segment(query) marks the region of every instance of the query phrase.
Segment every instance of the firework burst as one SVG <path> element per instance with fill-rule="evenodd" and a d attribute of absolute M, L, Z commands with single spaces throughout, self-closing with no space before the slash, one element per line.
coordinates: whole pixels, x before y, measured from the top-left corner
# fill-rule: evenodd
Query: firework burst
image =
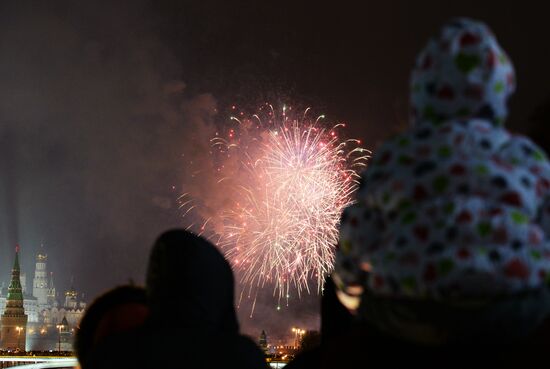
<path fill-rule="evenodd" d="M 335 246 L 337 242 L 339 218 L 343 209 L 352 203 L 352 195 L 357 187 L 357 171 L 364 166 L 368 157 L 368 151 L 360 147 L 359 140 L 340 140 L 338 132 L 344 125 L 327 126 L 323 122 L 324 116 L 309 118 L 309 109 L 297 115 L 285 107 L 278 114 L 271 105 L 267 105 L 251 118 L 231 117 L 236 125 L 228 130 L 227 135 L 212 138 L 212 144 L 220 158 L 220 171 L 223 175 L 218 182 L 219 190 L 232 194 L 232 206 L 225 210 L 215 219 L 210 218 L 201 226 L 201 231 L 207 230 L 209 224 L 218 223 L 215 242 L 222 248 L 233 265 L 240 273 L 243 288 L 241 293 L 251 297 L 260 289 L 269 286 L 279 301 L 289 297 L 292 289 L 296 290 L 299 296 L 303 291 L 311 292 L 311 282 L 317 292 L 321 290 L 325 276 L 332 270 Z M 227 170 L 223 158 L 238 158 L 239 164 Z M 183 200 L 189 212 L 190 204 L 186 196 Z"/>

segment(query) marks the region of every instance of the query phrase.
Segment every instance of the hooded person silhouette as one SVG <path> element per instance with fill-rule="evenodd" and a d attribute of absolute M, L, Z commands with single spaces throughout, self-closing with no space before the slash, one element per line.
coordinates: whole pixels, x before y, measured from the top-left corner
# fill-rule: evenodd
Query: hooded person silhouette
<path fill-rule="evenodd" d="M 150 256 L 146 280 L 146 287 L 150 312 L 148 319 L 144 325 L 137 330 L 113 337 L 111 341 L 104 344 L 101 350 L 97 350 L 92 361 L 94 368 L 213 368 L 266 368 L 265 357 L 252 340 L 239 334 L 239 327 L 234 306 L 234 283 L 233 274 L 229 264 L 218 250 L 206 240 L 189 232 L 181 230 L 172 230 L 161 235 L 155 243 Z M 116 355 L 113 355 L 112 347 L 116 347 Z"/>
<path fill-rule="evenodd" d="M 81 363 L 86 363 L 89 353 L 105 338 L 121 332 L 125 332 L 142 325 L 147 318 L 149 311 L 145 289 L 131 285 L 124 285 L 112 289 L 97 297 L 87 309 L 75 332 L 74 349 L 78 358 Z"/>
<path fill-rule="evenodd" d="M 549 212 L 550 166 L 544 152 L 526 137 L 512 134 L 503 127 L 507 113 L 507 101 L 515 89 L 514 67 L 487 25 L 471 19 L 459 18 L 445 25 L 437 37 L 431 39 L 416 61 L 411 78 L 411 128 L 380 146 L 362 177 L 356 204 L 346 209 L 342 218 L 334 279 L 341 292 L 349 297 L 361 299 L 357 314 L 385 335 L 417 344 L 438 345 L 457 343 L 506 343 L 522 341 L 536 329 L 550 312 L 550 296 L 548 286 L 550 274 Z"/>

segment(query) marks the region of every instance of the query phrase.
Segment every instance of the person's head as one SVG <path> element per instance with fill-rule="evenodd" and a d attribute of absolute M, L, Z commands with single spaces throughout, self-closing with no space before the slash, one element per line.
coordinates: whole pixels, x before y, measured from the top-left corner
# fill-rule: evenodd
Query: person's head
<path fill-rule="evenodd" d="M 507 116 L 507 102 L 515 89 L 515 75 L 512 63 L 507 55 L 498 43 L 493 33 L 484 23 L 466 18 L 460 18 L 451 21 L 444 26 L 438 36 L 431 39 L 418 57 L 411 76 L 411 112 L 413 124 L 428 122 L 439 124 L 452 119 L 483 118 L 496 125 L 502 125 Z"/>
<path fill-rule="evenodd" d="M 81 363 L 85 362 L 86 358 L 93 348 L 104 339 L 116 334 L 122 333 L 128 331 L 141 325 L 145 322 L 149 312 L 145 290 L 145 288 L 128 285 L 118 287 L 108 291 L 94 300 L 87 310 L 80 323 L 76 332 L 75 345 L 75 349 L 77 356 Z"/>
<path fill-rule="evenodd" d="M 146 287 L 151 308 L 151 319 L 154 326 L 161 327 L 183 326 L 205 332 L 220 331 L 230 333 L 238 333 L 238 325 L 233 303 L 234 293 L 234 282 L 232 270 L 229 264 L 215 246 L 206 240 L 192 233 L 182 230 L 171 230 L 161 235 L 154 244 L 149 261 L 146 282 Z M 174 303 L 179 307 L 177 317 L 165 312 L 173 310 Z"/>

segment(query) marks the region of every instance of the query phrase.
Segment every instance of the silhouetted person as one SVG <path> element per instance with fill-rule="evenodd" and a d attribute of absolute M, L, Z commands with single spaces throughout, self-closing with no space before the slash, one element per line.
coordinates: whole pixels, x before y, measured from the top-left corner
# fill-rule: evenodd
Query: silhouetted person
<path fill-rule="evenodd" d="M 336 345 L 343 340 L 347 341 L 352 333 L 352 331 L 355 327 L 355 323 L 351 314 L 340 302 L 336 294 L 337 292 L 335 288 L 334 283 L 330 277 L 327 277 L 325 283 L 321 300 L 321 344 L 315 347 L 304 349 L 285 367 L 289 369 L 299 369 L 320 368 L 322 360 L 326 358 L 324 353 L 331 352 L 338 356 L 337 351 L 330 350 L 330 347 Z"/>
<path fill-rule="evenodd" d="M 545 153 L 528 138 L 510 133 L 503 127 L 507 114 L 507 102 L 515 88 L 514 66 L 487 26 L 480 22 L 463 18 L 449 22 L 419 55 L 411 77 L 411 98 L 412 128 L 381 145 L 362 177 L 356 204 L 346 209 L 342 219 L 334 280 L 345 298 L 341 299 L 365 326 L 361 339 L 353 339 L 337 354 L 354 358 L 355 362 L 397 364 L 403 360 L 435 367 L 452 367 L 475 364 L 510 365 L 516 359 L 533 360 L 533 355 L 522 356 L 518 353 L 529 348 L 540 353 L 545 352 L 532 339 L 550 313 L 550 295 L 548 284 L 550 273 L 550 207 L 550 167 Z M 385 355 L 383 347 L 392 346 L 394 354 Z M 329 367 L 349 367 L 332 363 Z"/>
<path fill-rule="evenodd" d="M 156 242 L 151 253 L 147 272 L 146 285 L 149 300 L 150 314 L 144 328 L 134 334 L 119 337 L 110 343 L 117 355 L 110 354 L 109 347 L 104 345 L 102 349 L 95 352 L 93 363 L 95 368 L 232 368 L 254 369 L 266 367 L 265 359 L 262 353 L 252 340 L 239 334 L 238 323 L 233 303 L 234 295 L 234 283 L 232 271 L 228 263 L 219 251 L 208 241 L 189 232 L 181 230 L 175 230 L 164 233 Z"/>
<path fill-rule="evenodd" d="M 85 369 L 89 353 L 100 343 L 111 336 L 129 331 L 143 325 L 149 313 L 149 308 L 147 304 L 147 298 L 145 289 L 141 287 L 131 286 L 121 286 L 111 290 L 96 298 L 86 311 L 76 331 L 75 342 L 75 352 L 80 362 L 84 364 L 83 367 Z"/>

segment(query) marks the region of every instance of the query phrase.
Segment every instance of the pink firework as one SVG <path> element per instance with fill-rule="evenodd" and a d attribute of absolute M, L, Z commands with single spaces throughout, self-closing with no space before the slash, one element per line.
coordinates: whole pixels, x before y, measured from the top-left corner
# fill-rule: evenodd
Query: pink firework
<path fill-rule="evenodd" d="M 248 296 L 269 285 L 278 299 L 289 297 L 293 288 L 299 295 L 304 291 L 311 292 L 310 284 L 314 283 L 316 292 L 321 290 L 325 276 L 333 269 L 334 249 L 337 242 L 339 221 L 342 210 L 353 202 L 353 194 L 357 187 L 358 170 L 365 166 L 369 151 L 359 147 L 359 140 L 341 140 L 337 135 L 343 124 L 327 125 L 323 123 L 324 116 L 309 118 L 309 108 L 297 116 L 284 106 L 278 115 L 270 105 L 267 105 L 251 118 L 231 117 L 238 125 L 229 129 L 227 136 L 214 138 L 212 142 L 221 158 L 239 158 L 239 164 L 227 170 L 222 159 L 220 166 L 224 175 L 219 181 L 219 188 L 233 194 L 232 206 L 222 212 L 216 220 L 207 220 L 218 225 L 216 241 L 239 273 L 243 287 L 241 298 L 245 292 Z M 225 182 L 230 183 L 230 189 L 226 188 Z"/>

